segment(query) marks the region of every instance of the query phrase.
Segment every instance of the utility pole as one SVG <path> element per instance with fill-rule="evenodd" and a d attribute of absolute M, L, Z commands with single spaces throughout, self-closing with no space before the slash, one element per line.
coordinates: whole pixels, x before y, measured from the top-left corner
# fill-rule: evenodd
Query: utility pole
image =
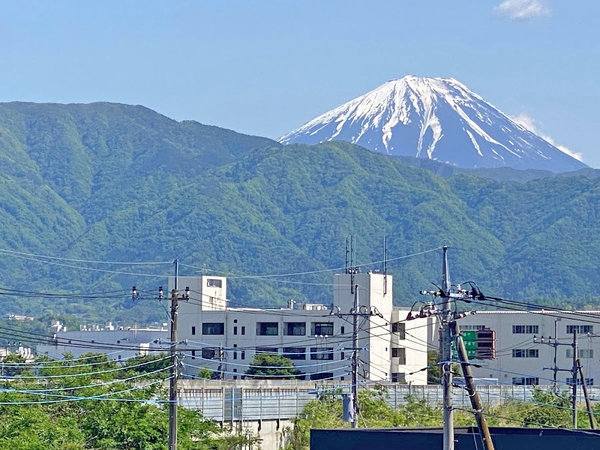
<path fill-rule="evenodd" d="M 451 353 L 451 344 L 452 340 L 450 324 L 452 317 L 452 312 L 450 302 L 450 280 L 447 256 L 447 246 L 443 246 L 443 253 L 442 276 L 442 284 L 441 293 L 442 303 L 440 337 L 441 376 L 441 381 L 443 392 L 443 450 L 454 450 L 454 445 L 453 413 L 452 390 Z"/>
<path fill-rule="evenodd" d="M 483 406 L 475 385 L 466 349 L 461 335 L 460 335 L 458 323 L 455 321 L 452 322 L 452 331 L 457 337 L 456 347 L 465 380 L 466 387 L 472 407 L 475 412 L 476 421 L 483 444 L 485 450 L 494 450 L 494 446 L 491 437 L 487 422 L 482 412 Z"/>
<path fill-rule="evenodd" d="M 572 345 L 573 353 L 572 379 L 572 425 L 574 429 L 577 429 L 577 410 L 576 406 L 577 402 L 577 392 L 578 370 L 577 342 L 577 329 L 573 326 L 573 341 Z"/>
<path fill-rule="evenodd" d="M 174 287 L 171 292 L 171 326 L 170 339 L 171 343 L 170 348 L 170 359 L 171 363 L 170 376 L 169 403 L 169 441 L 168 446 L 169 450 L 177 450 L 177 389 L 178 367 L 178 357 L 176 351 L 176 345 L 178 338 L 177 322 L 178 316 L 178 302 L 179 298 L 178 285 L 178 278 L 179 266 L 178 259 L 174 259 L 175 268 Z"/>
<path fill-rule="evenodd" d="M 586 406 L 587 411 L 591 429 L 595 429 L 595 425 L 594 414 L 592 410 L 587 390 L 587 386 L 583 371 L 582 365 L 580 363 L 579 359 L 577 359 L 577 363 L 580 377 L 581 378 L 582 388 L 584 395 Z"/>
<path fill-rule="evenodd" d="M 352 345 L 353 349 L 352 358 L 352 389 L 353 405 L 352 428 L 358 428 L 358 354 L 358 311 L 359 307 L 358 290 L 358 284 L 354 288 L 353 320 L 353 328 Z"/>
<path fill-rule="evenodd" d="M 440 380 L 443 392 L 443 450 L 454 450 L 453 408 L 452 389 L 453 376 L 451 369 L 453 332 L 455 320 L 467 316 L 468 312 L 457 314 L 452 313 L 451 301 L 468 301 L 474 298 L 480 299 L 485 298 L 474 282 L 468 282 L 473 286 L 470 291 L 464 290 L 458 285 L 453 289 L 450 281 L 449 268 L 447 254 L 448 247 L 443 245 L 442 282 L 442 287 L 435 291 L 419 291 L 423 295 L 430 295 L 435 298 L 441 298 L 441 309 L 433 302 L 425 303 L 418 313 L 413 314 L 412 308 L 407 317 L 407 320 L 430 317 L 432 315 L 438 316 L 440 323 L 439 331 L 440 339 L 440 360 L 437 364 L 442 367 Z M 476 408 L 476 413 L 481 413 L 481 404 Z"/>
<path fill-rule="evenodd" d="M 542 335 L 539 340 L 535 335 L 533 339 L 533 343 L 538 344 L 543 344 L 553 346 L 555 355 L 554 358 L 554 367 L 544 367 L 543 370 L 553 370 L 555 383 L 556 383 L 556 376 L 557 372 L 570 372 L 572 385 L 572 396 L 571 400 L 572 408 L 572 424 L 573 428 L 577 429 L 577 389 L 579 365 L 578 358 L 577 333 L 577 329 L 573 328 L 573 338 L 571 343 L 563 343 L 559 342 L 556 334 L 553 341 L 551 337 L 549 337 L 547 343 Z M 572 363 L 572 369 L 565 369 L 559 368 L 556 364 L 556 358 L 557 348 L 562 345 L 563 346 L 571 346 L 573 354 Z M 555 324 L 555 335 L 556 333 L 556 322 Z"/>
<path fill-rule="evenodd" d="M 179 300 L 189 300 L 189 287 L 186 287 L 184 294 L 180 295 L 178 283 L 179 269 L 179 264 L 178 259 L 174 259 L 174 264 L 175 268 L 174 287 L 171 292 L 170 325 L 170 360 L 171 364 L 170 375 L 169 398 L 169 435 L 168 450 L 177 450 L 177 406 L 178 400 L 177 383 L 179 375 L 179 355 L 177 352 L 178 331 L 177 327 L 178 321 L 178 304 Z M 162 286 L 159 290 L 159 298 L 162 298 Z"/>

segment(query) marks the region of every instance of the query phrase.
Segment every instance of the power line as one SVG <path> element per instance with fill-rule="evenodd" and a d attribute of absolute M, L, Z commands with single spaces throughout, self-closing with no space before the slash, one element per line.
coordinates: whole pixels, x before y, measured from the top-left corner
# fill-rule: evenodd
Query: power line
<path fill-rule="evenodd" d="M 213 270 L 213 272 L 222 274 L 230 279 L 257 279 L 293 276 L 308 275 L 322 273 L 340 271 L 346 269 L 346 267 L 338 267 L 334 268 L 329 268 L 317 270 L 298 272 L 282 273 L 278 274 L 252 275 L 237 275 L 230 273 Z M 387 262 L 405 259 L 433 252 L 438 250 L 442 247 L 437 247 L 432 249 L 401 256 L 387 259 Z M 385 261 L 381 260 L 382 261 L 375 261 L 367 262 L 355 265 L 355 267 L 365 267 L 383 263 Z M 204 271 L 207 269 L 205 268 L 185 264 L 181 264 L 182 266 Z"/>
<path fill-rule="evenodd" d="M 143 262 L 127 261 L 112 261 L 96 260 L 78 259 L 62 257 L 51 256 L 32 253 L 21 252 L 7 249 L 0 249 L 0 253 L 24 256 L 45 259 L 49 259 L 62 261 L 86 263 L 93 264 L 120 265 L 163 265 L 172 264 L 172 261 L 147 261 Z"/>

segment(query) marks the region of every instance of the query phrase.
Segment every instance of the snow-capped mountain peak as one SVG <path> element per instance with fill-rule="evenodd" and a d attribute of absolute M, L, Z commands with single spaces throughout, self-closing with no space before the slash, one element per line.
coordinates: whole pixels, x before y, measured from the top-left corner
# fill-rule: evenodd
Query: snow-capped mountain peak
<path fill-rule="evenodd" d="M 438 160 L 463 167 L 501 167 L 506 166 L 520 169 L 533 168 L 560 172 L 579 169 L 587 166 L 566 154 L 550 143 L 527 130 L 455 79 L 449 78 L 427 78 L 412 76 L 389 81 L 369 92 L 325 113 L 279 139 L 283 144 L 296 143 L 312 144 L 332 140 L 342 140 L 360 145 L 372 150 L 393 155 L 413 156 Z"/>

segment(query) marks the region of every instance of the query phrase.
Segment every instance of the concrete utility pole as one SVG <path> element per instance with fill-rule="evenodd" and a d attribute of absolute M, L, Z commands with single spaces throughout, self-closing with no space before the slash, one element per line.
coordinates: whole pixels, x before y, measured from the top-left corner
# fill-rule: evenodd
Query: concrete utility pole
<path fill-rule="evenodd" d="M 176 345 L 178 337 L 177 323 L 178 313 L 178 301 L 179 297 L 178 288 L 178 278 L 179 264 L 177 258 L 174 262 L 175 268 L 174 287 L 171 292 L 171 322 L 170 339 L 171 343 L 170 348 L 170 359 L 171 363 L 170 376 L 169 403 L 169 442 L 168 446 L 169 450 L 177 450 L 177 389 L 178 367 L 178 357 L 176 351 Z"/>
<path fill-rule="evenodd" d="M 485 418 L 482 412 L 483 406 L 475 385 L 472 375 L 471 366 L 469 362 L 467 353 L 461 334 L 460 336 L 459 327 L 455 320 L 452 324 L 452 329 L 457 338 L 457 342 L 456 347 L 465 381 L 466 387 L 472 407 L 474 410 L 478 428 L 483 444 L 485 450 L 494 450 L 494 447 L 489 429 Z"/>
<path fill-rule="evenodd" d="M 450 282 L 449 269 L 447 257 L 447 246 L 443 246 L 442 282 L 441 294 L 442 302 L 440 338 L 441 376 L 441 381 L 443 392 L 443 450 L 454 450 L 453 410 L 451 358 L 451 344 L 452 340 L 450 324 L 452 317 L 452 313 L 450 301 Z"/>
<path fill-rule="evenodd" d="M 452 374 L 451 369 L 452 351 L 451 347 L 453 336 L 455 320 L 463 317 L 469 313 L 453 314 L 450 301 L 468 301 L 475 298 L 480 299 L 485 298 L 474 282 L 467 282 L 473 286 L 470 292 L 458 286 L 453 290 L 450 280 L 449 269 L 447 254 L 448 247 L 443 245 L 442 287 L 435 291 L 419 291 L 423 295 L 429 295 L 442 300 L 441 309 L 437 309 L 435 302 L 431 302 L 424 305 L 417 314 L 413 314 L 412 308 L 407 317 L 407 320 L 429 317 L 436 314 L 440 321 L 440 359 L 438 363 L 441 367 L 441 375 L 440 380 L 443 392 L 443 450 L 454 450 L 453 408 L 452 389 Z M 481 404 L 474 406 L 476 413 L 481 413 Z"/>
<path fill-rule="evenodd" d="M 557 372 L 571 372 L 572 390 L 572 396 L 571 400 L 572 406 L 572 424 L 573 428 L 577 428 L 577 384 L 579 375 L 578 374 L 579 368 L 577 338 L 577 329 L 573 328 L 573 339 L 571 343 L 563 343 L 559 342 L 556 333 L 556 324 L 555 327 L 555 336 L 553 341 L 551 337 L 549 337 L 547 343 L 543 335 L 538 339 L 535 335 L 532 343 L 539 344 L 543 344 L 553 346 L 555 355 L 554 359 L 555 363 L 553 368 L 544 367 L 543 370 L 553 370 L 555 381 Z M 573 354 L 572 363 L 572 369 L 561 369 L 556 364 L 556 355 L 558 346 L 571 346 Z"/>
<path fill-rule="evenodd" d="M 354 288 L 353 320 L 353 328 L 352 345 L 353 349 L 352 358 L 352 387 L 353 407 L 352 428 L 358 428 L 358 354 L 358 312 L 359 307 L 358 290 L 358 284 Z"/>
<path fill-rule="evenodd" d="M 179 356 L 177 352 L 178 336 L 177 324 L 178 322 L 178 304 L 179 300 L 189 300 L 189 287 L 186 287 L 184 294 L 180 296 L 178 284 L 179 266 L 178 259 L 174 259 L 175 268 L 174 287 L 171 292 L 170 329 L 170 359 L 171 363 L 170 376 L 169 399 L 169 437 L 168 450 L 177 450 L 177 406 L 178 400 L 177 383 L 179 375 Z"/>

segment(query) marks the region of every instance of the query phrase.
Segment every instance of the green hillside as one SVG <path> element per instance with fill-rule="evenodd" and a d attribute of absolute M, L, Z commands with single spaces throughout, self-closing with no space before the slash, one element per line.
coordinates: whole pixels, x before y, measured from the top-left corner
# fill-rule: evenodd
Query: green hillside
<path fill-rule="evenodd" d="M 418 297 L 418 292 L 440 278 L 440 251 L 402 259 L 397 258 L 448 244 L 453 248 L 450 253 L 453 281 L 476 280 L 486 293 L 528 300 L 542 297 L 580 305 L 595 302 L 600 248 L 600 178 L 583 176 L 523 177 L 517 183 L 445 171 L 444 178 L 410 164 L 340 142 L 309 146 L 282 146 L 268 139 L 248 136 L 194 122 L 176 122 L 143 107 L 112 104 L 54 105 L 12 103 L 0 105 L 0 249 L 71 259 L 49 259 L 3 252 L 0 261 L 0 287 L 23 291 L 116 292 L 102 296 L 43 298 L 34 294 L 0 295 L 1 308 L 7 313 L 69 312 L 90 320 L 162 320 L 165 313 L 152 294 L 172 271 L 170 260 L 180 258 L 182 275 L 191 275 L 203 268 L 210 274 L 228 273 L 231 302 L 254 305 L 277 305 L 292 297 L 298 301 L 331 302 L 332 269 L 345 266 L 345 238 L 354 235 L 357 262 L 365 269 L 381 269 L 383 256 L 383 238 L 387 235 L 390 272 L 394 275 L 395 303 L 410 304 Z M 144 293 L 140 302 L 128 310 L 124 293 L 134 284 Z M 79 260 L 166 262 L 147 266 L 90 263 Z M 304 275 L 264 278 L 260 275 L 300 273 Z"/>

